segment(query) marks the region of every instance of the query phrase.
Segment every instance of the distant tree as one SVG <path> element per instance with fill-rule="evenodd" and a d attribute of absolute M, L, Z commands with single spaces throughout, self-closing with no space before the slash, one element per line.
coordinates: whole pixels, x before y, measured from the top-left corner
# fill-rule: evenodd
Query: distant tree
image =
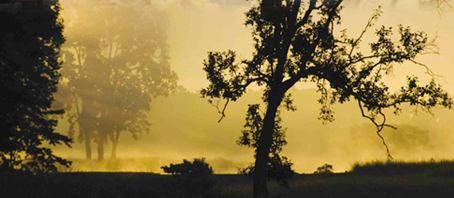
<path fill-rule="evenodd" d="M 287 157 L 279 155 L 282 150 L 282 147 L 288 143 L 285 139 L 285 133 L 286 129 L 281 126 L 281 119 L 278 111 L 276 118 L 273 134 L 273 142 L 272 142 L 269 160 L 267 164 L 267 179 L 277 181 L 280 185 L 288 187 L 288 179 L 292 178 L 295 172 L 290 167 L 294 164 L 289 161 Z M 238 144 L 256 149 L 258 146 L 258 142 L 263 124 L 263 119 L 261 113 L 259 112 L 260 108 L 259 104 L 249 105 L 249 106 L 246 118 L 245 130 L 242 131 L 242 135 L 237 142 Z M 252 177 L 255 169 L 253 164 L 245 168 L 242 168 L 239 170 L 240 174 L 244 174 Z"/>
<path fill-rule="evenodd" d="M 65 48 L 65 67 L 62 73 L 66 82 L 62 84 L 61 99 L 69 110 L 67 117 L 70 124 L 70 135 L 74 135 L 77 123 L 79 131 L 78 141 L 85 142 L 87 160 L 91 158 L 91 141 L 95 141 L 98 146 L 98 159 L 104 159 L 104 145 L 109 139 L 112 143 L 111 157 L 115 159 L 117 145 L 122 131 L 129 131 L 136 140 L 142 132 L 149 132 L 149 124 L 146 112 L 149 111 L 151 99 L 157 96 L 166 95 L 175 89 L 177 76 L 169 67 L 168 45 L 166 39 L 168 21 L 164 12 L 159 10 L 145 1 L 124 1 L 120 2 L 108 1 L 90 1 L 86 0 L 67 8 L 72 15 L 68 15 L 67 41 Z"/>
<path fill-rule="evenodd" d="M 321 95 L 319 102 L 321 103 L 320 119 L 329 122 L 334 120 L 334 113 L 330 106 L 336 102 L 342 103 L 352 99 L 356 100 L 363 116 L 371 121 L 376 127 L 378 137 L 384 127 L 393 127 L 387 124 L 383 109 L 392 108 L 396 114 L 401 112 L 400 104 L 407 103 L 428 110 L 437 105 L 451 108 L 452 104 L 451 98 L 432 79 L 429 84 L 421 86 L 416 76 L 409 76 L 406 84 L 397 93 L 390 93 L 389 88 L 382 80 L 383 75 L 391 74 L 395 63 L 400 64 L 406 61 L 428 69 L 428 74 L 433 74 L 427 66 L 415 60 L 417 55 L 433 51 L 433 44 L 424 32 L 412 32 L 409 27 L 398 26 L 398 40 L 392 39 L 393 30 L 383 26 L 376 30 L 377 41 L 369 44 L 371 53 L 364 54 L 358 50 L 362 38 L 382 11 L 375 11 L 361 34 L 356 38 L 348 38 L 345 30 L 336 35 L 334 29 L 340 22 L 340 12 L 342 0 L 312 0 L 304 4 L 299 0 L 260 0 L 258 5 L 251 8 L 246 14 L 246 25 L 252 27 L 255 51 L 251 60 L 238 61 L 235 52 L 208 52 L 208 59 L 204 61 L 204 69 L 210 82 L 209 86 L 201 91 L 202 97 L 226 99 L 225 104 L 221 112 L 223 118 L 227 104 L 231 101 L 235 101 L 243 95 L 252 83 L 264 88 L 263 100 L 267 106 L 256 151 L 256 161 L 254 167 L 253 183 L 254 197 L 263 198 L 268 196 L 267 183 L 267 167 L 273 142 L 273 135 L 279 107 L 283 106 L 288 109 L 293 109 L 292 100 L 287 91 L 298 82 L 308 82 L 316 84 Z M 391 157 L 388 149 L 388 156 Z"/>
<path fill-rule="evenodd" d="M 195 177 L 211 175 L 213 173 L 213 169 L 212 168 L 209 164 L 205 162 L 205 158 L 196 158 L 191 162 L 185 159 L 184 158 L 183 163 L 177 164 L 171 164 L 168 166 L 162 166 L 163 171 L 170 174 L 179 175 L 186 175 L 191 177 Z"/>
<path fill-rule="evenodd" d="M 63 110 L 52 110 L 53 93 L 57 91 L 57 86 L 60 76 L 61 61 L 59 59 L 61 46 L 65 40 L 62 34 L 63 26 L 62 20 L 59 16 L 60 7 L 57 3 L 52 9 L 38 8 L 30 8 L 26 10 L 17 10 L 0 12 L 0 105 L 0 132 L 1 136 L 0 147 L 0 163 L 2 168 L 15 169 L 34 172 L 55 172 L 57 163 L 62 165 L 69 166 L 70 162 L 55 155 L 50 148 L 42 146 L 45 144 L 56 145 L 63 144 L 70 146 L 72 140 L 66 136 L 54 131 L 57 123 L 55 116 L 63 113 Z"/>
<path fill-rule="evenodd" d="M 313 173 L 316 174 L 323 174 L 321 175 L 332 174 L 333 172 L 333 166 L 328 164 L 324 164 L 323 166 L 317 168 L 317 170 Z"/>

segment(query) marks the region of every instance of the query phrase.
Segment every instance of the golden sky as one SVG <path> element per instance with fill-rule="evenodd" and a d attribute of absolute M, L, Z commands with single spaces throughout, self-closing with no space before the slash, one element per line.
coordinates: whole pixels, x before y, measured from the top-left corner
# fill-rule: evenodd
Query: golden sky
<path fill-rule="evenodd" d="M 188 0 L 186 1 L 163 1 L 170 13 L 171 23 L 169 35 L 169 40 L 171 51 L 171 65 L 179 76 L 179 83 L 191 91 L 199 90 L 208 84 L 202 66 L 202 62 L 207 56 L 207 51 L 225 51 L 231 48 L 244 58 L 250 57 L 253 50 L 251 32 L 249 28 L 244 26 L 245 18 L 244 14 L 254 2 L 244 2 L 240 0 Z M 418 0 L 396 0 L 380 0 L 376 1 L 364 0 L 344 0 L 344 9 L 341 14 L 343 24 L 336 30 L 347 29 L 350 37 L 358 35 L 367 22 L 374 9 L 381 5 L 384 13 L 377 23 L 374 29 L 370 29 L 362 43 L 370 43 L 374 30 L 382 25 L 397 27 L 397 23 L 406 26 L 411 26 L 413 30 L 421 30 L 427 32 L 430 37 L 438 36 L 438 45 L 440 49 L 440 55 L 428 55 L 418 59 L 422 62 L 427 64 L 437 74 L 443 75 L 446 79 L 439 79 L 440 83 L 445 84 L 448 90 L 454 92 L 454 42 L 454 9 L 443 4 L 442 13 L 437 12 L 436 4 Z M 389 79 L 392 84 L 401 84 L 406 82 L 405 74 L 412 73 L 419 74 L 424 73 L 424 68 L 409 67 L 396 67 L 396 77 Z M 309 87 L 312 85 L 299 85 L 299 87 Z"/>

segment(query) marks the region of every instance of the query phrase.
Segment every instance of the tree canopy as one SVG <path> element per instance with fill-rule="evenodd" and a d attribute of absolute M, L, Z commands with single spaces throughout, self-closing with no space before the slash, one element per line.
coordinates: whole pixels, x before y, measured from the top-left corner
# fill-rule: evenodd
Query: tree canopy
<path fill-rule="evenodd" d="M 70 147 L 71 139 L 55 131 L 57 120 L 55 116 L 63 113 L 62 110 L 52 109 L 53 93 L 57 91 L 57 87 L 60 77 L 61 60 L 59 59 L 61 46 L 65 40 L 62 33 L 63 27 L 63 22 L 59 15 L 60 7 L 57 3 L 52 9 L 42 8 L 33 8 L 37 10 L 19 10 L 15 12 L 0 12 L 0 21 L 1 26 L 0 31 L 0 76 L 0 117 L 1 135 L 0 162 L 3 168 L 11 168 L 34 172 L 53 172 L 57 170 L 56 163 L 69 166 L 70 162 L 53 154 L 52 150 L 42 145 L 48 144 L 53 145 L 64 144 Z"/>
<path fill-rule="evenodd" d="M 336 26 L 341 23 L 341 0 L 312 0 L 305 2 L 298 0 L 262 0 L 247 12 L 245 25 L 251 28 L 254 42 L 255 52 L 250 60 L 238 60 L 235 52 L 230 50 L 226 52 L 209 52 L 203 68 L 206 72 L 210 85 L 201 91 L 202 97 L 208 97 L 210 102 L 215 98 L 225 99 L 225 106 L 221 110 L 222 115 L 230 101 L 235 101 L 243 95 L 252 83 L 264 88 L 263 99 L 267 106 L 257 146 L 254 176 L 254 197 L 267 197 L 268 193 L 266 185 L 267 167 L 273 143 L 274 126 L 278 118 L 277 113 L 281 106 L 289 110 L 294 110 L 291 96 L 286 92 L 299 82 L 316 84 L 321 96 L 318 102 L 321 104 L 320 119 L 327 122 L 334 121 L 334 113 L 330 105 L 352 100 L 356 101 L 363 117 L 370 120 L 376 127 L 377 135 L 382 138 L 388 152 L 388 157 L 392 158 L 388 148 L 380 133 L 384 127 L 394 127 L 387 123 L 384 109 L 391 108 L 395 114 L 401 113 L 401 105 L 405 102 L 428 111 L 436 105 L 451 108 L 452 100 L 439 84 L 435 83 L 435 77 L 428 66 L 416 60 L 416 56 L 436 50 L 434 42 L 423 31 L 412 31 L 410 27 L 398 25 L 397 32 L 391 27 L 380 26 L 375 31 L 376 41 L 369 43 L 370 52 L 366 54 L 359 49 L 362 38 L 381 14 L 380 9 L 375 10 L 358 37 L 349 37 L 346 30 L 335 30 Z M 413 63 L 417 66 L 426 68 L 428 74 L 432 79 L 427 85 L 421 85 L 417 76 L 407 76 L 407 83 L 396 92 L 391 92 L 389 86 L 383 81 L 383 76 L 392 74 L 393 68 L 405 62 Z"/>

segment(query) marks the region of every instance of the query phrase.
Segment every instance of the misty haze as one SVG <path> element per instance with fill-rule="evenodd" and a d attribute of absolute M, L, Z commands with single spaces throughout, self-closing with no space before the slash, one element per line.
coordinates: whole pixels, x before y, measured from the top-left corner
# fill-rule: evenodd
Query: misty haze
<path fill-rule="evenodd" d="M 83 184 L 91 176 L 90 190 L 79 196 L 110 197 L 296 197 L 329 197 L 335 194 L 381 197 L 381 189 L 386 192 L 397 189 L 402 197 L 416 196 L 420 179 L 426 181 L 420 188 L 422 197 L 438 190 L 452 196 L 454 185 L 454 147 L 452 97 L 454 90 L 454 3 L 448 0 L 385 0 L 381 1 L 349 0 L 316 1 L 310 0 L 251 0 L 58 0 L 26 1 L 0 0 L 1 22 L 8 28 L 0 31 L 2 38 L 0 55 L 3 111 L 1 124 L 8 124 L 2 131 L 0 170 L 24 170 L 31 172 L 60 172 L 41 177 L 57 188 L 68 181 L 75 182 L 67 186 Z M 10 184 L 13 188 L 25 181 L 30 185 L 41 182 L 26 176 Z M 18 134 L 36 130 L 36 138 Z M 30 101 L 48 101 L 29 108 Z M 44 190 L 51 197 L 66 196 Z M 31 191 L 16 195 L 28 197 L 35 193 Z M 33 147 L 50 149 L 34 153 Z M 178 181 L 163 176 L 183 176 Z M 374 179 L 378 175 L 388 175 L 390 179 L 384 178 Z M 153 194 L 144 192 L 148 184 Z M 24 117 L 26 121 L 10 121 Z M 11 194 L 5 188 L 0 193 Z M 80 192 L 75 188 L 72 197 Z M 23 95 L 29 88 L 31 94 Z"/>
<path fill-rule="evenodd" d="M 139 137 L 136 142 L 129 131 L 121 132 L 117 150 L 117 159 L 127 159 L 113 169 L 103 164 L 98 166 L 79 162 L 85 158 L 84 145 L 78 142 L 75 132 L 76 142 L 71 150 L 59 147 L 55 150 L 59 155 L 76 160 L 71 169 L 83 171 L 95 170 L 104 171 L 145 171 L 162 172 L 159 167 L 170 162 L 177 162 L 184 158 L 206 157 L 217 173 L 236 173 L 238 168 L 252 162 L 253 150 L 239 146 L 235 143 L 241 133 L 248 104 L 255 103 L 260 100 L 261 92 L 258 88 L 250 88 L 245 97 L 229 106 L 226 112 L 226 118 L 217 124 L 221 114 L 197 93 L 208 84 L 202 68 L 202 62 L 208 51 L 235 49 L 240 56 L 246 57 L 251 55 L 253 45 L 249 29 L 244 26 L 244 14 L 253 3 L 238 0 L 214 1 L 184 1 L 180 2 L 153 1 L 152 12 L 161 12 L 158 19 L 151 12 L 147 23 L 155 26 L 160 25 L 166 28 L 144 30 L 144 39 L 155 39 L 151 31 L 161 31 L 166 40 L 169 66 L 178 76 L 178 87 L 168 97 L 160 96 L 150 100 L 150 111 L 146 113 L 151 124 L 148 133 L 138 132 Z M 292 90 L 295 106 L 299 109 L 295 112 L 283 112 L 283 126 L 287 128 L 287 138 L 288 144 L 282 152 L 295 162 L 294 168 L 299 173 L 311 172 L 324 163 L 334 164 L 335 171 L 342 172 L 349 169 L 356 162 L 363 162 L 373 160 L 386 160 L 386 153 L 374 131 L 374 125 L 362 117 L 356 104 L 334 105 L 336 121 L 325 125 L 317 119 L 320 107 L 317 101 L 320 97 L 311 83 L 302 83 Z M 432 36 L 436 35 L 440 54 L 421 56 L 420 61 L 428 64 L 433 72 L 443 76 L 438 82 L 444 85 L 444 89 L 453 92 L 454 88 L 450 86 L 453 72 L 451 67 L 453 46 L 454 25 L 450 22 L 453 12 L 449 9 L 440 17 L 433 5 L 408 1 L 391 1 L 379 3 L 352 0 L 345 2 L 342 27 L 338 30 L 346 28 L 349 34 L 355 35 L 360 32 L 373 9 L 382 4 L 384 15 L 375 23 L 386 25 L 404 24 L 418 30 L 423 30 Z M 421 111 L 416 114 L 414 107 L 404 107 L 403 115 L 388 118 L 398 129 L 387 129 L 382 133 L 390 143 L 390 148 L 397 159 L 403 160 L 438 159 L 449 159 L 454 154 L 450 146 L 454 138 L 450 133 L 449 121 L 452 113 L 448 110 L 436 109 L 433 116 Z M 107 35 L 113 32 L 98 24 L 107 21 L 99 16 L 91 18 L 73 17 L 90 11 L 95 8 L 80 1 L 62 1 L 62 16 L 67 24 L 64 32 L 67 40 L 63 47 L 71 47 L 72 39 L 95 40 L 92 36 L 114 37 L 119 35 Z M 395 67 L 394 76 L 386 79 L 392 88 L 397 89 L 405 83 L 405 76 L 411 73 L 424 74 L 424 68 L 413 67 L 409 72 L 405 64 L 401 67 Z M 70 124 L 64 119 L 60 119 L 57 129 L 60 133 L 67 133 Z M 86 69 L 95 69 L 92 74 L 96 80 L 100 80 L 104 74 L 96 65 Z M 107 32 L 84 30 L 79 24 L 91 24 Z M 111 156 L 112 144 L 109 139 L 105 146 L 105 157 L 107 161 Z M 103 9 L 120 9 L 120 5 L 108 5 Z M 97 158 L 96 143 L 93 143 L 93 159 Z M 421 135 L 412 139 L 402 138 L 412 136 L 412 132 Z M 371 32 L 366 38 L 374 38 Z M 364 44 L 370 42 L 365 38 Z M 118 26 L 126 25 L 119 22 Z"/>

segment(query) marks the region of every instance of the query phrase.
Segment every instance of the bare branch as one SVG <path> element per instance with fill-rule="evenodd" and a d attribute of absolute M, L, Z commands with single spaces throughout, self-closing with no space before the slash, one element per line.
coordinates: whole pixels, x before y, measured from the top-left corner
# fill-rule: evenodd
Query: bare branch
<path fill-rule="evenodd" d="M 416 61 L 412 59 L 409 59 L 409 61 L 414 63 L 415 64 L 425 68 L 426 70 L 426 72 L 424 72 L 432 77 L 443 77 L 442 75 L 438 75 L 433 72 L 427 65 Z"/>
<path fill-rule="evenodd" d="M 219 114 L 221 114 L 221 116 L 219 120 L 218 121 L 219 124 L 225 116 L 226 118 L 225 111 L 226 109 L 228 104 L 229 104 L 230 99 L 228 97 L 227 100 L 222 109 L 222 111 L 219 107 L 220 99 L 216 101 L 216 105 L 215 103 L 214 105 L 212 100 L 209 100 L 209 102 L 212 106 L 216 108 Z"/>
<path fill-rule="evenodd" d="M 437 0 L 437 10 L 440 16 L 440 18 L 443 13 L 442 5 L 445 4 L 449 7 L 451 8 L 453 7 L 449 4 L 449 0 Z"/>
<path fill-rule="evenodd" d="M 382 14 L 381 7 L 380 5 L 377 10 L 375 10 L 373 15 L 369 18 L 368 22 L 361 33 L 360 36 L 351 43 L 351 47 L 352 47 L 348 55 L 351 60 L 351 56 L 355 48 L 359 43 L 359 42 L 370 27 L 374 25 L 373 22 L 375 20 Z"/>
<path fill-rule="evenodd" d="M 378 111 L 383 118 L 383 119 L 382 123 L 378 123 L 375 121 L 375 117 L 372 117 L 365 114 L 363 107 L 360 100 L 358 100 L 358 105 L 361 111 L 362 117 L 369 119 L 376 127 L 377 129 L 376 133 L 382 141 L 382 143 L 385 147 L 386 148 L 387 156 L 389 160 L 393 160 L 393 158 L 390 152 L 390 150 L 385 140 L 381 134 L 380 134 L 382 131 L 384 127 L 389 127 L 393 129 L 398 129 L 392 125 L 386 124 L 386 115 L 383 113 L 382 112 L 380 107 Z"/>

